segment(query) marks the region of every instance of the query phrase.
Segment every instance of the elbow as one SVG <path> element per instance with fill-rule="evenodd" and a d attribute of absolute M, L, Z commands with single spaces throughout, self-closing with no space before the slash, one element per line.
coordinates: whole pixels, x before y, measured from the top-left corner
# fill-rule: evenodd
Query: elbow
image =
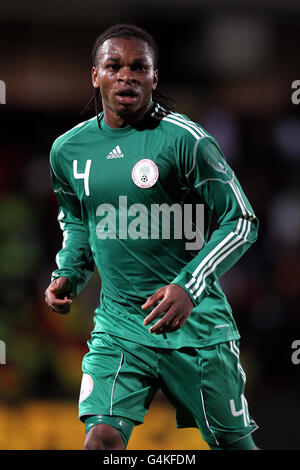
<path fill-rule="evenodd" d="M 248 239 L 251 244 L 256 242 L 258 238 L 259 226 L 259 221 L 257 217 L 255 216 L 253 216 L 251 222 L 251 228 Z"/>

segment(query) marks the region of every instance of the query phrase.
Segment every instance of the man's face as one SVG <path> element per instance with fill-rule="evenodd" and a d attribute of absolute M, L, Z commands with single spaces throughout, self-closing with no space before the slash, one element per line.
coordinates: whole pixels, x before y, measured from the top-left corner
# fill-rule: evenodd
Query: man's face
<path fill-rule="evenodd" d="M 157 70 L 154 70 L 152 49 L 146 42 L 134 37 L 127 38 L 112 38 L 105 41 L 100 47 L 98 53 L 97 67 L 93 67 L 92 74 L 93 86 L 100 89 L 103 107 L 106 123 L 112 127 L 119 127 L 129 122 L 133 122 L 139 120 L 148 109 L 152 101 L 152 93 L 157 85 Z"/>

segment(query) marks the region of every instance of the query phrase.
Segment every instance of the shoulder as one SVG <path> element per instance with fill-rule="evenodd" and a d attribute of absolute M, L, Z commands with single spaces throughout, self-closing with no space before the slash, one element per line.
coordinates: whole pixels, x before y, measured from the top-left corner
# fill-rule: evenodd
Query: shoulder
<path fill-rule="evenodd" d="M 79 123 L 75 126 L 59 136 L 55 139 L 52 145 L 51 150 L 51 155 L 57 155 L 58 153 L 64 145 L 75 140 L 78 136 L 87 133 L 95 125 L 96 121 L 96 117 Z"/>
<path fill-rule="evenodd" d="M 81 122 L 58 137 L 54 141 L 51 147 L 50 154 L 50 166 L 53 172 L 57 175 L 63 175 L 63 162 L 64 160 L 63 155 L 68 155 L 68 148 L 72 148 L 72 144 L 76 141 L 77 137 L 86 135 L 89 131 L 95 124 L 97 120 L 95 117 L 88 120 Z M 67 146 L 71 143 L 71 147 Z"/>
<path fill-rule="evenodd" d="M 176 112 L 171 111 L 165 108 L 159 104 L 156 104 L 152 113 L 152 117 L 160 121 L 160 128 L 165 132 L 170 134 L 172 138 L 176 137 L 178 139 L 182 140 L 186 140 L 193 144 L 198 141 L 207 138 L 212 139 L 212 136 L 198 123 L 192 120 L 187 116 L 183 114 Z"/>

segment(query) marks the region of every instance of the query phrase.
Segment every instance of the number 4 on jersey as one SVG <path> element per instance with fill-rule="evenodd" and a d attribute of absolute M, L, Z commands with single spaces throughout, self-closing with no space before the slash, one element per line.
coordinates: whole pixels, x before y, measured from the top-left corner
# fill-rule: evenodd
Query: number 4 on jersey
<path fill-rule="evenodd" d="M 73 160 L 73 174 L 75 179 L 83 179 L 84 181 L 85 194 L 88 196 L 90 195 L 89 188 L 89 176 L 91 164 L 91 160 L 87 160 L 85 168 L 84 173 L 78 173 L 78 171 L 77 167 L 78 161 L 77 160 Z"/>

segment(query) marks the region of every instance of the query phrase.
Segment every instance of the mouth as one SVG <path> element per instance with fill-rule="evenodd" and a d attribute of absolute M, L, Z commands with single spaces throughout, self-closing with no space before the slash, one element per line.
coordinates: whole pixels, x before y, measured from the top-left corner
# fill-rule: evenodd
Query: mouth
<path fill-rule="evenodd" d="M 133 104 L 137 100 L 138 96 L 137 92 L 134 90 L 130 88 L 125 88 L 117 91 L 117 92 L 115 95 L 117 101 L 122 104 Z"/>

